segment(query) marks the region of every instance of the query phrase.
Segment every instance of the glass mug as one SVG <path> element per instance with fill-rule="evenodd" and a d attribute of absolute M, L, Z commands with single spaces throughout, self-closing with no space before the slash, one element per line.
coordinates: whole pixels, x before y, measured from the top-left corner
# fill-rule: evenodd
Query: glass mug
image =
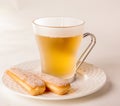
<path fill-rule="evenodd" d="M 88 55 L 94 46 L 96 42 L 96 39 L 94 35 L 90 33 L 84 33 L 83 35 L 83 27 L 85 23 L 84 21 L 75 18 L 65 17 L 48 17 L 46 18 L 40 18 L 33 21 L 33 28 L 36 38 L 37 43 L 39 48 L 41 65 L 42 72 L 59 77 L 65 79 L 73 80 L 76 73 L 78 69 L 82 64 L 85 60 Z M 77 55 L 82 39 L 89 36 L 91 38 L 91 42 L 90 43 L 85 50 L 82 55 L 78 58 L 77 59 Z"/>

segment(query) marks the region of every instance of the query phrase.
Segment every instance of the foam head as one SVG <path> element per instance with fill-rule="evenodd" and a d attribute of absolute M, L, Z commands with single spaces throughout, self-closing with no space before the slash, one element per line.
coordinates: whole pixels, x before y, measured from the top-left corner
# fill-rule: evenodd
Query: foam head
<path fill-rule="evenodd" d="M 64 17 L 50 17 L 46 18 L 40 18 L 33 21 L 33 29 L 35 33 L 35 34 L 44 36 L 55 37 L 66 37 L 71 36 L 82 35 L 83 31 L 83 29 L 84 21 L 74 18 Z"/>

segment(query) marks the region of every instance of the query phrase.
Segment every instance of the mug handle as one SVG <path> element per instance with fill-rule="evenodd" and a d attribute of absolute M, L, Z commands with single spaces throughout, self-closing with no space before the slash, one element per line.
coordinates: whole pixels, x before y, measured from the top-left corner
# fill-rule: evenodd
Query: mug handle
<path fill-rule="evenodd" d="M 96 37 L 91 33 L 88 32 L 83 34 L 83 38 L 90 37 L 91 39 L 91 41 L 87 47 L 78 60 L 76 66 L 76 72 L 78 72 L 78 70 L 87 57 L 95 45 L 96 43 Z"/>

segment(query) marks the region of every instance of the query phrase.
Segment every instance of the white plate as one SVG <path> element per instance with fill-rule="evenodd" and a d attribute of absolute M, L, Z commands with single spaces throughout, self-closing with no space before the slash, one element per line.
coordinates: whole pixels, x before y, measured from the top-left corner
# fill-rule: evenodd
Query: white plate
<path fill-rule="evenodd" d="M 97 91 L 101 88 L 102 88 L 106 81 L 106 76 L 103 70 L 91 64 L 85 63 L 83 63 L 83 64 L 79 70 L 79 73 L 81 69 L 83 75 L 78 74 L 76 80 L 72 83 L 71 84 L 71 89 L 69 93 L 65 95 L 57 95 L 51 92 L 48 92 L 38 96 L 32 96 L 28 94 L 27 93 L 24 89 L 11 79 L 8 75 L 4 73 L 2 77 L 2 81 L 6 88 L 8 88 L 11 92 L 19 95 L 22 96 L 35 99 L 48 100 L 60 100 L 71 99 L 85 96 L 93 93 Z M 36 61 L 31 61 L 23 63 L 16 65 L 16 67 L 18 67 L 26 71 L 27 70 L 34 71 L 32 72 L 39 71 L 40 69 L 39 64 L 40 64 L 38 60 Z"/>

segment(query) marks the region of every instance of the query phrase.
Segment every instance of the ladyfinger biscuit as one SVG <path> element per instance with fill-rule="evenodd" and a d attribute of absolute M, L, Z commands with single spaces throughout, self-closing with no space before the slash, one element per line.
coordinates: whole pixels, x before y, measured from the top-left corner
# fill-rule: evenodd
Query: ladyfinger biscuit
<path fill-rule="evenodd" d="M 70 89 L 70 83 L 66 80 L 53 76 L 43 73 L 39 73 L 41 74 L 37 74 L 40 78 L 41 79 L 45 82 L 46 85 L 49 90 L 57 94 L 62 95 L 68 93 Z"/>
<path fill-rule="evenodd" d="M 37 95 L 39 95 L 45 92 L 46 86 L 45 88 L 45 83 L 36 75 L 32 74 L 34 73 L 24 71 L 20 69 L 14 68 L 10 68 L 12 69 L 8 69 L 6 72 L 8 76 L 9 76 L 22 87 L 30 94 L 34 96 Z"/>

